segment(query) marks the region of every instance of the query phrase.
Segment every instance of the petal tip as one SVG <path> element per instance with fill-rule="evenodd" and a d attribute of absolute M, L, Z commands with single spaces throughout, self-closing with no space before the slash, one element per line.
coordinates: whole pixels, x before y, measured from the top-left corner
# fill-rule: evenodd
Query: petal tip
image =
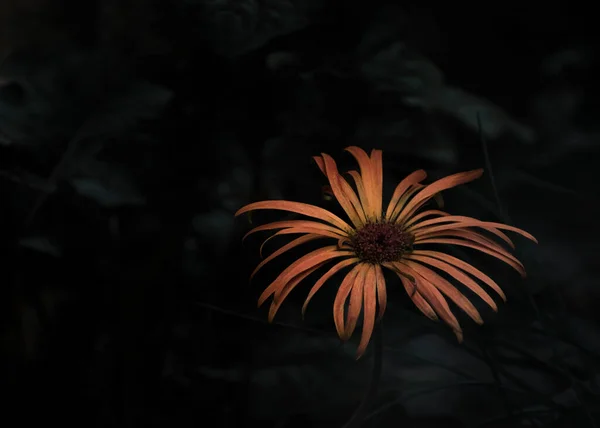
<path fill-rule="evenodd" d="M 417 182 L 423 181 L 423 180 L 427 178 L 427 173 L 424 169 L 420 169 L 415 171 L 414 172 Z"/>
<path fill-rule="evenodd" d="M 314 161 L 322 172 L 324 172 L 324 161 L 323 157 L 319 155 L 314 155 L 316 156 L 312 156 L 313 161 Z"/>

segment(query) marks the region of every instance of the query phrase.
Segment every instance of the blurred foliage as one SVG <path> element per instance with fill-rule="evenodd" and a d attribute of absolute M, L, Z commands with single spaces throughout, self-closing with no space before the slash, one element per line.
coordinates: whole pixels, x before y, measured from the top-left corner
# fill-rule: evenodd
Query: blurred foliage
<path fill-rule="evenodd" d="M 304 322 L 299 318 L 303 292 L 293 294 L 271 326 L 254 302 L 267 281 L 290 260 L 283 256 L 248 285 L 248 276 L 258 254 L 258 239 L 239 243 L 252 218 L 232 218 L 237 207 L 257 199 L 295 199 L 336 209 L 321 191 L 323 182 L 309 156 L 323 152 L 338 154 L 349 144 L 384 149 L 386 191 L 412 169 L 425 168 L 433 178 L 475 166 L 487 168 L 483 180 L 443 196 L 450 211 L 516 224 L 539 237 L 539 247 L 518 240 L 518 254 L 530 274 L 524 282 L 488 258 L 460 254 L 496 278 L 510 297 L 497 314 L 485 312 L 483 328 L 466 324 L 466 344 L 457 345 L 444 328 L 418 315 L 403 292 L 391 283 L 384 329 L 384 369 L 381 388 L 363 426 L 476 427 L 596 427 L 600 421 L 600 362 L 598 236 L 599 87 L 595 15 L 568 5 L 485 4 L 469 9 L 454 4 L 369 2 L 344 4 L 306 0 L 228 0 L 116 1 L 27 0 L 0 3 L 0 240 L 2 247 L 2 359 L 9 399 L 4 424 L 17 417 L 22 425 L 41 421 L 92 426 L 196 426 L 341 427 L 358 405 L 368 381 L 370 357 L 354 362 L 352 344 L 341 345 L 333 332 L 330 308 L 333 284 L 311 306 Z"/>

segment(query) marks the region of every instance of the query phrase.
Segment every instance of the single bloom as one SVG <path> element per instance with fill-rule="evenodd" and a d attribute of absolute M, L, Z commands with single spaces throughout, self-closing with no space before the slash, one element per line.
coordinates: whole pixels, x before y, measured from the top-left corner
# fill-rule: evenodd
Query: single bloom
<path fill-rule="evenodd" d="M 283 200 L 273 200 L 251 203 L 238 210 L 236 216 L 255 210 L 280 210 L 296 213 L 312 219 L 278 221 L 252 228 L 245 236 L 261 231 L 277 231 L 271 237 L 282 235 L 301 235 L 262 260 L 252 274 L 251 278 L 267 263 L 289 250 L 304 243 L 319 239 L 329 239 L 330 243 L 310 252 L 291 263 L 261 294 L 258 301 L 259 306 L 272 296 L 268 320 L 272 321 L 281 304 L 293 289 L 308 276 L 323 267 L 330 266 L 311 287 L 302 309 L 303 315 L 310 300 L 333 275 L 344 269 L 349 269 L 339 287 L 333 306 L 333 318 L 338 335 L 343 341 L 351 338 L 362 312 L 362 333 L 357 353 L 359 358 L 367 348 L 377 318 L 381 320 L 386 308 L 387 297 L 383 268 L 387 268 L 397 275 L 415 306 L 430 319 L 443 321 L 451 327 L 459 341 L 463 339 L 462 330 L 448 303 L 448 298 L 478 324 L 484 323 L 481 316 L 471 301 L 446 278 L 451 278 L 467 287 L 497 312 L 497 304 L 480 283 L 484 284 L 506 301 L 506 296 L 496 282 L 475 267 L 451 255 L 427 248 L 429 244 L 448 244 L 472 248 L 501 260 L 525 277 L 524 265 L 505 247 L 514 248 L 514 244 L 502 230 L 515 232 L 537 243 L 532 235 L 518 228 L 499 223 L 482 221 L 469 217 L 452 215 L 437 209 L 425 209 L 428 202 L 442 191 L 471 181 L 482 176 L 482 169 L 454 174 L 428 184 L 420 184 L 426 177 L 425 170 L 417 170 L 406 177 L 397 185 L 385 210 L 382 206 L 383 174 L 381 150 L 372 150 L 370 156 L 360 147 L 345 148 L 357 161 L 360 170 L 347 172 L 354 187 L 339 173 L 334 159 L 325 153 L 313 158 L 329 182 L 329 190 L 347 215 L 350 223 L 329 211 L 314 205 Z"/>

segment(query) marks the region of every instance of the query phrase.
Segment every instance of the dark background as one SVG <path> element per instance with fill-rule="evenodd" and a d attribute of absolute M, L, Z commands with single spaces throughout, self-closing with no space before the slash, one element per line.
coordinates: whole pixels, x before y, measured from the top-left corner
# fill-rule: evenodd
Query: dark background
<path fill-rule="evenodd" d="M 465 252 L 465 257 L 496 279 L 510 297 L 497 314 L 484 310 L 484 327 L 462 319 L 467 341 L 459 346 L 448 329 L 418 314 L 396 280 L 389 279 L 389 303 L 384 322 L 384 370 L 378 396 L 369 411 L 365 427 L 597 427 L 600 422 L 600 355 L 598 257 L 599 60 L 594 7 L 578 8 L 575 3 L 485 2 L 463 7 L 453 2 L 339 2 L 312 0 L 10 1 L 0 4 L 0 205 L 2 354 L 3 426 L 41 423 L 98 427 L 322 427 L 341 427 L 357 406 L 368 382 L 371 353 L 355 362 L 355 343 L 339 344 L 330 315 L 335 280 L 313 300 L 303 323 L 299 314 L 307 286 L 292 294 L 270 326 L 255 299 L 271 278 L 294 258 L 283 256 L 248 285 L 248 275 L 258 259 L 259 236 L 240 242 L 250 225 L 247 217 L 233 218 L 235 210 L 253 200 L 285 198 L 337 208 L 321 194 L 324 180 L 310 157 L 323 151 L 336 157 L 342 170 L 353 163 L 343 147 L 382 148 L 387 192 L 407 173 L 424 167 L 432 178 L 472 168 L 486 167 L 484 178 L 444 194 L 449 212 L 513 224 L 536 235 L 539 245 L 517 239 L 517 254 L 530 273 L 526 281 L 489 257 Z M 251 218 L 254 224 L 278 217 L 262 213 Z"/>

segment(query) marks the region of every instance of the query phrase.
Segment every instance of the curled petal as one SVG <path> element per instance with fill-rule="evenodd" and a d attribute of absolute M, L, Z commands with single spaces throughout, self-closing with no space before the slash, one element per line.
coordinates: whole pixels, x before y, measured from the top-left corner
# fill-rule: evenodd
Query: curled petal
<path fill-rule="evenodd" d="M 402 264 L 411 268 L 419 274 L 424 279 L 442 292 L 446 296 L 449 298 L 478 324 L 482 324 L 483 321 L 478 311 L 468 298 L 462 294 L 459 290 L 438 274 L 432 270 L 414 261 L 405 260 Z"/>
<path fill-rule="evenodd" d="M 514 244 L 508 236 L 499 230 L 486 224 L 478 220 L 465 217 L 463 221 L 451 222 L 447 224 L 423 226 L 416 225 L 408 231 L 413 233 L 418 238 L 428 236 L 439 236 L 444 235 L 444 231 L 456 229 L 465 229 L 473 227 L 481 228 L 497 236 L 504 241 L 510 246 L 515 249 Z"/>
<path fill-rule="evenodd" d="M 305 220 L 289 220 L 287 221 L 277 221 L 258 226 L 252 229 L 244 235 L 243 240 L 247 238 L 248 236 L 257 232 L 271 230 L 292 228 L 318 230 L 328 234 L 324 236 L 343 237 L 348 236 L 348 234 L 338 228 L 325 224 L 313 221 Z"/>
<path fill-rule="evenodd" d="M 436 251 L 422 250 L 414 250 L 411 255 L 421 255 L 439 259 L 440 260 L 453 265 L 472 275 L 483 282 L 491 288 L 506 302 L 506 296 L 500 286 L 488 276 L 468 263 L 462 260 L 448 254 Z"/>
<path fill-rule="evenodd" d="M 415 241 L 415 245 L 420 244 L 448 244 L 469 247 L 492 256 L 502 261 L 510 266 L 518 272 L 522 277 L 526 277 L 526 273 L 523 266 L 520 262 L 514 260 L 514 256 L 508 257 L 508 256 L 479 243 L 467 241 L 462 239 L 440 238 L 429 238 L 424 240 Z"/>
<path fill-rule="evenodd" d="M 413 172 L 402 180 L 396 187 L 393 193 L 385 214 L 386 218 L 389 219 L 396 206 L 400 200 L 402 196 L 404 196 L 407 190 L 412 186 L 419 183 L 427 177 L 427 175 L 425 171 L 421 169 Z"/>
<path fill-rule="evenodd" d="M 398 218 L 397 220 L 400 224 L 406 219 L 423 204 L 429 199 L 437 193 L 477 179 L 483 174 L 483 169 L 478 169 L 470 171 L 454 174 L 438 180 L 428 185 L 417 194 L 406 206 Z"/>
<path fill-rule="evenodd" d="M 341 242 L 349 242 L 349 235 L 341 236 L 336 233 L 332 233 L 331 231 L 327 231 L 319 228 L 307 227 L 292 227 L 280 230 L 271 237 L 283 235 L 292 234 L 297 234 L 308 233 L 317 234 L 324 237 L 335 239 Z M 269 239 L 272 237 L 267 238 Z"/>
<path fill-rule="evenodd" d="M 401 274 L 407 273 L 413 277 L 418 291 L 424 298 L 437 315 L 449 326 L 450 326 L 456 335 L 459 341 L 462 341 L 462 330 L 458 321 L 452 312 L 445 298 L 433 284 L 418 274 L 415 270 L 403 263 L 394 263 L 396 273 Z M 414 296 L 410 298 L 415 302 Z"/>
<path fill-rule="evenodd" d="M 313 234 L 307 234 L 296 239 L 290 242 L 274 252 L 265 259 L 261 261 L 250 275 L 251 280 L 256 274 L 264 265 L 278 256 L 304 243 L 317 239 L 325 237 L 319 235 Z"/>
<path fill-rule="evenodd" d="M 345 243 L 349 242 L 349 237 L 342 237 L 329 231 L 325 231 L 321 229 L 317 229 L 310 227 L 294 227 L 280 230 L 271 236 L 266 239 L 261 245 L 260 250 L 260 254 L 262 258 L 263 247 L 266 243 L 277 236 L 293 234 L 311 234 L 318 235 L 324 238 L 328 238 L 337 239 L 339 249 Z"/>
<path fill-rule="evenodd" d="M 301 273 L 295 277 L 284 286 L 281 291 L 277 296 L 271 303 L 269 310 L 268 319 L 269 322 L 272 322 L 275 316 L 281 305 L 286 298 L 293 289 L 303 280 L 308 276 L 324 265 L 327 262 L 323 262 Z"/>
<path fill-rule="evenodd" d="M 537 243 L 537 239 L 529 233 L 519 228 L 500 223 L 492 222 L 482 221 L 466 216 L 446 216 L 433 219 L 426 220 L 419 223 L 410 228 L 412 230 L 416 230 L 424 227 L 425 226 L 430 226 L 442 223 L 452 222 L 463 223 L 473 223 L 473 226 L 483 228 L 499 236 L 513 247 L 515 247 L 510 240 L 505 235 L 503 236 L 492 231 L 495 230 L 507 230 L 518 234 Z"/>
<path fill-rule="evenodd" d="M 455 230 L 448 230 L 424 236 L 417 236 L 415 240 L 415 245 L 421 243 L 425 240 L 437 238 L 459 237 L 463 239 L 480 245 L 500 255 L 508 260 L 510 260 L 524 271 L 524 267 L 520 261 L 510 252 L 496 242 L 470 229 L 457 229 Z"/>
<path fill-rule="evenodd" d="M 428 210 L 420 213 L 406 220 L 406 221 L 403 226 L 404 226 L 406 230 L 411 230 L 411 225 L 421 220 L 422 218 L 427 217 L 433 215 L 446 217 L 444 216 L 450 216 L 450 214 L 443 211 L 437 210 Z"/>
<path fill-rule="evenodd" d="M 340 261 L 336 264 L 328 271 L 314 284 L 309 293 L 303 305 L 302 310 L 302 316 L 304 316 L 307 307 L 309 302 L 331 276 L 338 272 L 342 269 L 353 264 L 358 263 L 359 259 L 355 257 Z"/>
<path fill-rule="evenodd" d="M 500 223 L 490 222 L 484 222 L 486 228 L 492 228 L 501 229 L 513 232 L 519 234 L 532 241 L 538 243 L 537 239 L 529 233 L 519 228 Z"/>
<path fill-rule="evenodd" d="M 297 202 L 281 200 L 272 200 L 268 201 L 262 201 L 249 204 L 239 209 L 235 214 L 236 217 L 244 213 L 255 210 L 264 210 L 269 209 L 286 211 L 308 216 L 309 217 L 316 218 L 329 223 L 333 225 L 342 231 L 347 233 L 353 230 L 346 222 L 334 214 L 322 208 L 313 205 Z"/>
<path fill-rule="evenodd" d="M 431 306 L 417 289 L 417 285 L 405 276 L 398 274 L 398 278 L 399 277 L 407 293 L 417 308 L 426 316 L 430 319 L 434 321 L 440 320 Z"/>
<path fill-rule="evenodd" d="M 351 291 L 347 310 L 343 336 L 339 337 L 344 341 L 349 339 L 354 331 L 363 306 L 363 289 L 365 286 L 365 279 L 370 269 L 368 265 L 364 265 L 364 267 L 359 270 L 356 277 Z"/>
<path fill-rule="evenodd" d="M 274 238 L 278 236 L 284 235 L 288 230 L 287 234 L 290 234 L 289 229 L 283 229 L 266 238 L 262 243 L 260 246 L 259 250 L 259 254 L 261 258 L 263 258 L 264 246 Z M 306 233 L 310 233 L 315 229 L 309 229 L 309 231 L 304 231 L 308 229 L 299 229 L 303 231 L 297 233 L 299 234 Z M 319 233 L 313 233 L 314 235 L 318 235 L 324 237 L 322 238 L 328 237 Z"/>
<path fill-rule="evenodd" d="M 376 274 L 374 265 L 369 265 L 362 290 L 363 292 L 363 325 L 361 337 L 357 351 L 357 359 L 363 355 L 367 347 L 373 332 L 374 328 L 376 313 L 377 302 L 376 295 Z"/>
<path fill-rule="evenodd" d="M 263 258 L 263 250 L 265 245 L 272 239 L 278 236 L 293 234 L 307 234 L 318 235 L 323 238 L 332 238 L 338 240 L 338 248 L 342 248 L 342 245 L 347 243 L 350 239 L 347 237 L 341 237 L 337 234 L 333 233 L 329 231 L 325 231 L 321 229 L 317 229 L 310 227 L 294 227 L 280 230 L 275 233 L 264 240 L 260 247 L 259 252 L 260 257 Z"/>
<path fill-rule="evenodd" d="M 355 146 L 345 148 L 345 150 L 351 153 L 358 163 L 363 184 L 365 191 L 365 195 L 366 199 L 363 203 L 363 207 L 369 220 L 378 220 L 382 213 L 377 211 L 377 206 L 382 204 L 378 203 L 382 196 L 381 193 L 377 196 L 377 184 L 371 159 L 363 149 Z"/>
<path fill-rule="evenodd" d="M 398 220 L 399 215 L 402 213 L 408 202 L 411 198 L 416 193 L 426 186 L 419 184 L 415 184 L 408 189 L 400 199 L 393 210 L 388 220 L 394 222 L 394 221 L 400 224 L 404 224 L 404 220 L 402 223 Z"/>
<path fill-rule="evenodd" d="M 378 320 L 381 320 L 385 312 L 387 304 L 387 293 L 386 284 L 382 269 L 380 265 L 375 265 L 375 272 L 377 288 L 377 296 L 379 309 L 378 310 Z"/>
<path fill-rule="evenodd" d="M 405 257 L 408 259 L 425 264 L 426 264 L 444 271 L 455 279 L 463 284 L 475 293 L 491 307 L 495 312 L 498 309 L 496 304 L 489 294 L 478 284 L 471 278 L 463 272 L 449 264 L 443 261 L 430 257 L 412 254 Z"/>
<path fill-rule="evenodd" d="M 319 248 L 305 255 L 293 263 L 280 274 L 263 292 L 259 298 L 258 303 L 259 307 L 273 294 L 276 300 L 288 282 L 298 275 L 321 263 L 335 258 L 354 255 L 352 252 L 338 250 L 336 245 Z"/>
<path fill-rule="evenodd" d="M 347 172 L 353 180 L 356 186 L 359 198 L 364 212 L 364 210 L 368 203 L 366 192 L 364 185 L 363 180 L 358 171 L 352 170 Z"/>
<path fill-rule="evenodd" d="M 415 242 L 420 242 L 426 239 L 452 237 L 458 237 L 479 243 L 490 249 L 501 253 L 519 263 L 518 259 L 508 250 L 495 241 L 486 236 L 471 229 L 465 227 L 465 228 L 448 229 L 446 230 L 419 235 L 415 235 Z"/>
<path fill-rule="evenodd" d="M 366 221 L 366 217 L 362 207 L 358 198 L 354 191 L 339 173 L 335 161 L 328 155 L 323 153 L 321 158 L 315 157 L 318 165 L 322 162 L 324 171 L 329 181 L 335 197 L 355 226 L 358 227 L 362 226 Z"/>
<path fill-rule="evenodd" d="M 358 274 L 365 266 L 361 264 L 358 264 L 346 275 L 339 288 L 333 305 L 333 313 L 334 321 L 337 333 L 340 338 L 345 337 L 344 312 L 344 307 L 350 293 L 355 284 L 355 281 Z"/>

